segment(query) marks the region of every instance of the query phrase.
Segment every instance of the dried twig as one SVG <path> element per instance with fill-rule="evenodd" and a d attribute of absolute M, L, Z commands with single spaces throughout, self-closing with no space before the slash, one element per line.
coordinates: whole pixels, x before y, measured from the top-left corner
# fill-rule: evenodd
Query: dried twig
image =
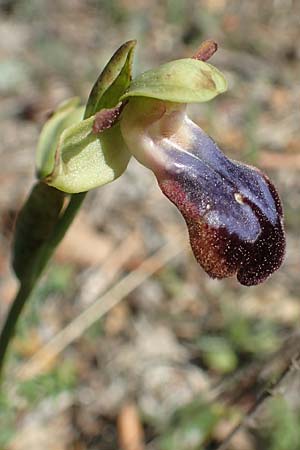
<path fill-rule="evenodd" d="M 121 450 L 144 450 L 144 435 L 143 428 L 136 404 L 133 402 L 128 402 L 122 406 L 119 414 L 117 423 L 118 429 L 118 438 Z"/>
<path fill-rule="evenodd" d="M 295 405 L 291 404 L 296 394 L 297 400 L 300 386 L 300 353 L 299 349 L 288 365 L 283 371 L 276 382 L 268 389 L 266 389 L 262 392 L 238 425 L 234 428 L 225 439 L 215 450 L 226 450 L 230 444 L 232 440 L 241 430 L 250 425 L 254 428 L 259 428 L 261 425 L 261 420 L 268 406 L 268 400 L 277 395 L 281 395 L 293 409 Z M 299 407 L 299 403 L 296 406 Z M 295 391 L 293 395 L 293 391 Z"/>

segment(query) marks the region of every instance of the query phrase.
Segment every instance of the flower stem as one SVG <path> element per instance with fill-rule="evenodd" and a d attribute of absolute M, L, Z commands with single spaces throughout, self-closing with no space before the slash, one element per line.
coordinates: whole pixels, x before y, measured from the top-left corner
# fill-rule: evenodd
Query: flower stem
<path fill-rule="evenodd" d="M 0 336 L 0 380 L 2 375 L 3 365 L 9 344 L 14 334 L 17 322 L 25 304 L 30 296 L 48 262 L 56 248 L 64 236 L 76 215 L 87 193 L 80 193 L 72 195 L 68 205 L 64 213 L 55 226 L 50 238 L 42 245 L 37 256 L 32 264 L 31 271 L 32 276 L 28 276 L 26 279 L 22 280 L 16 296 L 8 313 L 2 330 Z"/>
<path fill-rule="evenodd" d="M 20 286 L 16 296 L 8 313 L 0 336 L 0 374 L 1 374 L 6 353 L 9 343 L 11 339 L 14 334 L 16 324 L 19 317 L 23 309 L 23 307 L 30 295 L 35 284 L 22 282 Z"/>

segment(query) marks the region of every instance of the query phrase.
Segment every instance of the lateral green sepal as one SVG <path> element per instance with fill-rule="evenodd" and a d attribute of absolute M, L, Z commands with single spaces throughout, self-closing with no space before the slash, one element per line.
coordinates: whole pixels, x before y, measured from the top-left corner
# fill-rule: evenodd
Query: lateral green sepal
<path fill-rule="evenodd" d="M 98 134 L 93 132 L 93 124 L 95 116 L 93 116 L 66 129 L 62 134 L 58 145 L 56 165 L 54 171 L 46 181 L 50 185 L 68 193 L 73 193 L 84 192 L 111 182 L 122 174 L 127 167 L 130 157 L 120 131 L 119 124 L 116 125 Z"/>
<path fill-rule="evenodd" d="M 56 149 L 61 135 L 64 130 L 71 125 L 77 123 L 82 119 L 84 108 L 79 106 L 80 101 L 79 98 L 71 98 L 60 105 L 49 120 L 45 124 L 41 132 L 37 146 L 36 157 L 36 166 L 37 176 L 39 179 L 43 179 L 49 175 L 54 169 Z"/>

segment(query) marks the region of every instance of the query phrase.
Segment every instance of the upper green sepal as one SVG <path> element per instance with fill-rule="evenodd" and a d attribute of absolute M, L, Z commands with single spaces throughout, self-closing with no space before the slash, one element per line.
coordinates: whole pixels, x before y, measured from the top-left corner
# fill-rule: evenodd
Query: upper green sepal
<path fill-rule="evenodd" d="M 155 69 L 147 71 L 142 74 L 133 80 L 127 92 L 120 98 L 123 100 L 135 96 L 141 96 L 179 103 L 196 103 L 209 101 L 219 94 L 227 90 L 227 81 L 221 72 L 213 66 L 205 62 L 190 58 L 185 58 L 166 63 Z"/>
<path fill-rule="evenodd" d="M 111 108 L 117 105 L 122 95 L 130 85 L 131 79 L 133 56 L 136 43 L 134 39 L 123 44 L 114 54 L 96 81 L 91 91 L 86 107 L 84 118 L 87 118 L 104 108 Z"/>

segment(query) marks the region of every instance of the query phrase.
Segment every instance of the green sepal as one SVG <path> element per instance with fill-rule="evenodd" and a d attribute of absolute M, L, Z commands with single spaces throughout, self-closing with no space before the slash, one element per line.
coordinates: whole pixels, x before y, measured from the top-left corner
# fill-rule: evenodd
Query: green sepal
<path fill-rule="evenodd" d="M 131 79 L 131 75 L 134 49 L 136 44 L 134 39 L 123 44 L 114 54 L 98 78 L 93 87 L 89 96 L 84 115 L 84 118 L 88 118 L 104 108 L 111 108 L 117 105 L 121 96 L 129 86 Z"/>
<path fill-rule="evenodd" d="M 205 102 L 210 100 L 227 89 L 227 83 L 222 73 L 212 65 L 205 62 L 190 58 L 186 58 L 170 62 L 162 65 L 156 69 L 150 70 L 145 72 L 133 80 L 128 91 L 121 97 L 121 101 L 134 96 L 140 96 L 153 98 L 178 103 L 194 103 Z"/>
<path fill-rule="evenodd" d="M 52 174 L 45 181 L 50 185 L 58 189 L 68 193 L 75 193 L 84 192 L 111 182 L 122 174 L 125 170 L 129 162 L 130 156 L 120 131 L 119 124 L 116 125 L 98 134 L 94 133 L 92 128 L 95 116 L 93 116 L 66 129 L 62 134 L 58 145 L 56 166 Z"/>
<path fill-rule="evenodd" d="M 53 171 L 55 163 L 55 156 L 58 143 L 61 135 L 64 130 L 71 125 L 79 122 L 82 118 L 84 109 L 78 106 L 80 102 L 79 98 L 72 98 L 60 104 L 52 116 L 46 123 L 43 128 L 40 135 L 37 147 L 36 156 L 36 166 L 37 176 L 39 179 L 43 179 L 49 175 Z"/>
<path fill-rule="evenodd" d="M 35 271 L 38 267 L 37 262 L 42 246 L 46 243 L 53 231 L 61 214 L 64 204 L 65 194 L 41 182 L 37 182 L 33 187 L 23 207 L 18 216 L 16 223 L 13 245 L 13 259 L 12 264 L 16 275 L 20 281 L 25 280 L 29 282 L 31 278 L 35 278 Z"/>
<path fill-rule="evenodd" d="M 91 92 L 85 109 L 78 106 L 78 102 L 73 99 L 60 106 L 52 118 L 47 122 L 42 131 L 38 146 L 37 157 L 37 171 L 40 178 L 48 184 L 68 193 L 75 193 L 84 192 L 112 181 L 123 173 L 127 166 L 130 156 L 120 132 L 118 125 L 99 134 L 93 133 L 93 123 L 97 112 L 104 108 L 112 108 L 118 104 L 121 96 L 129 86 L 131 79 L 133 52 L 137 41 L 129 41 L 122 45 L 112 57 L 97 80 Z"/>

